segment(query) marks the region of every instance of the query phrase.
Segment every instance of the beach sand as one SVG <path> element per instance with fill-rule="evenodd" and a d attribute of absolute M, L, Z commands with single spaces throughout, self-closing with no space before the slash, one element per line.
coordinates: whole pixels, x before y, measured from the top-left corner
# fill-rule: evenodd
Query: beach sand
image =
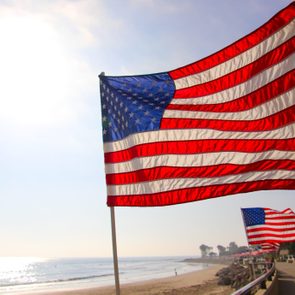
<path fill-rule="evenodd" d="M 146 281 L 121 285 L 121 295 L 170 295 L 168 294 L 177 295 L 188 295 L 192 294 L 197 295 L 211 295 L 215 294 L 222 295 L 227 295 L 232 293 L 234 290 L 227 286 L 221 286 L 217 285 L 217 278 L 215 275 L 218 270 L 224 267 L 224 265 L 215 264 L 206 269 L 193 272 L 172 277 L 160 279 L 157 279 Z M 56 295 L 115 295 L 115 287 L 100 287 L 90 289 L 76 290 L 48 292 L 45 294 Z M 44 295 L 45 293 L 37 293 Z"/>

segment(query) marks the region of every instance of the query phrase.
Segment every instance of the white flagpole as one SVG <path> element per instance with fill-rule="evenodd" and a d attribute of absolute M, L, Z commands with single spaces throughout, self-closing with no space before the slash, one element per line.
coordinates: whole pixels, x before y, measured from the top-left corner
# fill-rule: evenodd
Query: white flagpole
<path fill-rule="evenodd" d="M 119 274 L 118 263 L 117 248 L 116 235 L 115 218 L 115 214 L 114 207 L 110 207 L 111 217 L 112 238 L 113 254 L 113 259 L 114 271 L 115 279 L 116 295 L 120 295 L 120 291 Z M 105 72 L 100 72 L 102 73 L 98 76 L 104 76 L 105 74 Z"/>
<path fill-rule="evenodd" d="M 115 214 L 114 207 L 110 207 L 111 217 L 112 236 L 113 255 L 114 272 L 115 276 L 116 295 L 120 295 L 120 287 L 119 276 L 118 263 L 117 248 L 116 235 L 115 218 Z"/>

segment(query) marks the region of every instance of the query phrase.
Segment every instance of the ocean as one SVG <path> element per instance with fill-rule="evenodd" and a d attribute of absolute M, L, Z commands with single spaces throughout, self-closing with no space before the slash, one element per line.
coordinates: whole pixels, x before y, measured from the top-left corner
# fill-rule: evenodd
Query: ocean
<path fill-rule="evenodd" d="M 49 259 L 25 257 L 0 257 L 0 294 L 20 294 L 49 291 L 85 288 L 114 285 L 113 264 L 112 258 L 69 258 Z M 174 276 L 176 272 L 180 274 L 203 269 L 209 266 L 205 264 L 183 262 L 187 257 L 181 257 L 133 257 L 119 258 L 119 264 L 120 282 L 121 284 L 147 280 L 156 278 L 160 278 Z"/>

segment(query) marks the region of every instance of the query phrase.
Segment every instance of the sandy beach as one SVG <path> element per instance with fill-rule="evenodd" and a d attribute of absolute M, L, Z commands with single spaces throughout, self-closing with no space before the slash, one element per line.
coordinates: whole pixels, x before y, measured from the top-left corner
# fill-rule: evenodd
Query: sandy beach
<path fill-rule="evenodd" d="M 193 272 L 172 277 L 152 280 L 135 283 L 127 284 L 121 286 L 121 295 L 153 295 L 157 294 L 162 295 L 166 295 L 170 294 L 177 295 L 191 295 L 189 294 L 199 295 L 203 294 L 210 295 L 216 294 L 223 295 L 231 294 L 233 290 L 229 287 L 217 285 L 217 277 L 215 276 L 216 272 L 224 266 L 224 265 L 215 264 L 206 269 Z M 98 287 L 100 288 L 95 288 L 79 290 L 56 291 L 49 293 L 52 295 L 114 295 L 115 291 L 114 287 Z M 45 293 L 37 293 L 39 294 L 45 295 Z M 46 294 L 49 294 L 47 291 Z"/>

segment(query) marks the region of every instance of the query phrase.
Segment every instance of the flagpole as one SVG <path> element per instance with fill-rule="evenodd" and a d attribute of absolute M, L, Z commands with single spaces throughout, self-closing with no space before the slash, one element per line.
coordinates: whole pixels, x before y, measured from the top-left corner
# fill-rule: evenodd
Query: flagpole
<path fill-rule="evenodd" d="M 118 263 L 117 248 L 116 235 L 115 216 L 115 212 L 114 207 L 110 207 L 111 216 L 111 220 L 112 238 L 113 256 L 113 261 L 114 271 L 115 281 L 116 295 L 120 295 L 120 291 L 119 272 Z M 105 72 L 102 72 L 99 74 L 99 78 L 105 75 Z"/>
<path fill-rule="evenodd" d="M 110 207 L 111 217 L 112 236 L 113 255 L 113 261 L 114 269 L 115 279 L 116 295 L 120 295 L 120 289 L 119 274 L 118 263 L 117 248 L 116 235 L 115 218 L 115 214 L 114 207 Z"/>
<path fill-rule="evenodd" d="M 248 237 L 246 227 L 246 225 L 243 212 L 241 207 L 240 209 L 241 213 L 244 226 L 244 228 L 247 240 L 248 246 L 249 247 L 250 246 Z"/>
<path fill-rule="evenodd" d="M 253 279 L 257 278 L 256 277 L 255 271 L 254 264 L 253 260 L 254 258 L 252 254 L 252 248 L 250 248 L 250 255 L 252 258 L 251 268 L 252 272 Z M 246 225 L 243 212 L 242 213 L 242 208 L 240 208 L 243 221 L 244 227 L 245 232 L 248 244 L 248 247 L 251 247 L 249 242 L 248 233 L 247 235 Z"/>

